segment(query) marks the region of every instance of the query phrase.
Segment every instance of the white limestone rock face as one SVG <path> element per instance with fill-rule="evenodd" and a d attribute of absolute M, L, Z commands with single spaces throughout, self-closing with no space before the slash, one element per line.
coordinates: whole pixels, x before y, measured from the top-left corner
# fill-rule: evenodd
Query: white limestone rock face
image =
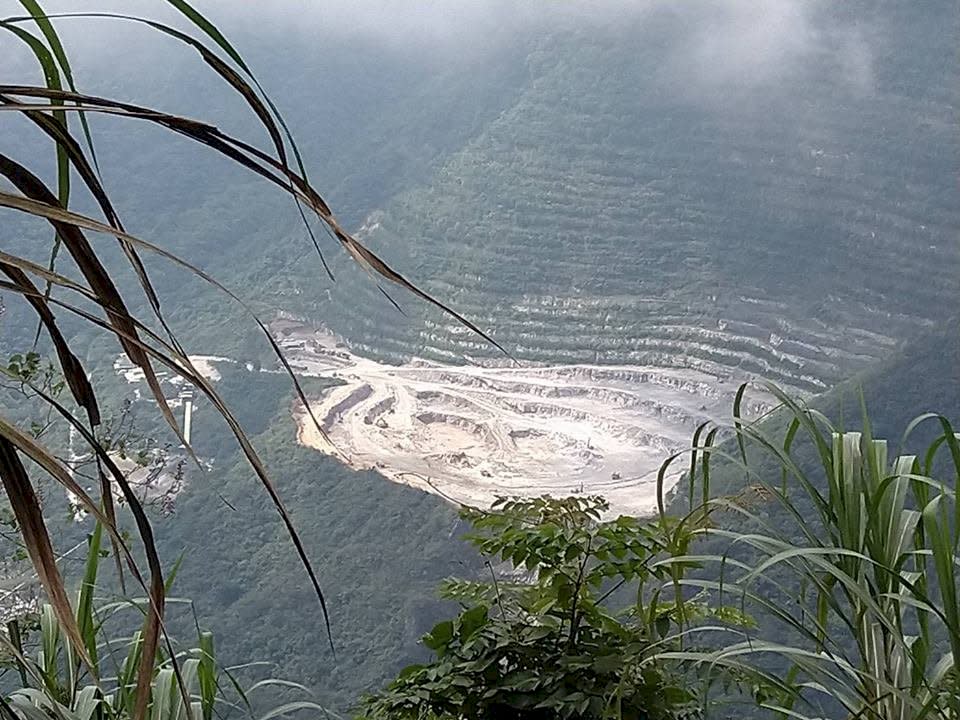
<path fill-rule="evenodd" d="M 428 490 L 456 502 L 486 507 L 498 496 L 601 494 L 610 502 L 612 514 L 648 515 L 656 509 L 656 474 L 666 457 L 689 446 L 694 429 L 702 420 L 729 417 L 740 377 L 711 375 L 700 370 L 633 366 L 573 365 L 525 367 L 489 367 L 442 365 L 419 360 L 395 367 L 347 353 L 333 336 L 307 328 L 288 330 L 281 342 L 296 373 L 341 380 L 309 404 L 323 434 L 302 405 L 295 410 L 299 443 L 339 457 L 353 467 L 375 469 L 389 479 Z M 749 392 L 749 410 L 756 414 L 768 408 L 768 398 L 758 391 Z M 681 461 L 668 479 L 672 485 L 684 465 Z"/>

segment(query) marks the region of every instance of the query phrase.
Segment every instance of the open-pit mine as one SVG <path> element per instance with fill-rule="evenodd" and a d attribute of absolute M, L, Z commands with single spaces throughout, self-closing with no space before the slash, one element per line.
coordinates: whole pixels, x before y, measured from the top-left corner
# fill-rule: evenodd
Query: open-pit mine
<path fill-rule="evenodd" d="M 296 374 L 340 381 L 309 402 L 314 418 L 300 405 L 295 412 L 299 443 L 339 457 L 356 469 L 375 469 L 388 479 L 433 492 L 457 503 L 487 506 L 498 496 L 603 494 L 615 514 L 649 515 L 655 508 L 658 469 L 668 456 L 688 446 L 697 423 L 729 416 L 739 378 L 714 376 L 700 371 L 651 367 L 584 365 L 479 367 L 444 365 L 419 361 L 393 366 L 356 356 L 330 334 L 283 321 L 277 337 Z M 753 414 L 767 409 L 765 398 L 754 391 L 750 404 Z M 678 473 L 669 473 L 668 483 L 674 484 Z"/>

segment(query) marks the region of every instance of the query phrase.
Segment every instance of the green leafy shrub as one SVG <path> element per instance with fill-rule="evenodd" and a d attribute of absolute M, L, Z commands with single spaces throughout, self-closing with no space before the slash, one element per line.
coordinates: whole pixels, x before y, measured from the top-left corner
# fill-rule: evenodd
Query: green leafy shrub
<path fill-rule="evenodd" d="M 498 501 L 490 512 L 467 509 L 460 514 L 474 526 L 470 540 L 488 560 L 490 582 L 450 580 L 440 590 L 444 596 L 461 601 L 464 609 L 453 619 L 438 623 L 422 642 L 436 654 L 432 663 L 407 667 L 385 690 L 363 701 L 363 716 L 369 720 L 417 718 L 671 718 L 699 716 L 700 704 L 694 681 L 677 666 L 653 661 L 664 648 L 679 648 L 681 636 L 673 631 L 710 610 L 701 598 L 686 599 L 671 592 L 682 566 L 656 562 L 685 543 L 691 532 L 706 520 L 703 515 L 645 523 L 629 516 L 606 522 L 600 520 L 608 505 L 599 497 L 542 498 Z"/>
<path fill-rule="evenodd" d="M 755 701 L 778 717 L 811 718 L 827 715 L 861 720 L 955 720 L 960 717 L 960 612 L 957 569 L 960 565 L 960 510 L 955 493 L 960 477 L 960 437 L 946 417 L 930 413 L 916 418 L 904 431 L 901 448 L 922 423 L 936 427 L 938 432 L 922 453 L 892 457 L 886 440 L 874 438 L 865 406 L 858 431 L 839 429 L 824 414 L 797 402 L 770 385 L 783 407 L 777 423 L 743 421 L 735 407 L 735 442 L 714 444 L 712 432 L 694 454 L 692 478 L 702 481 L 702 508 L 713 507 L 717 526 L 702 528 L 699 554 L 690 558 L 705 568 L 698 578 L 687 578 L 687 585 L 721 590 L 763 620 L 757 633 L 710 651 L 668 652 L 668 658 L 752 674 L 762 682 Z M 744 475 L 753 492 L 738 499 L 709 497 L 709 457 Z M 766 502 L 743 503 L 744 497 L 760 495 Z"/>

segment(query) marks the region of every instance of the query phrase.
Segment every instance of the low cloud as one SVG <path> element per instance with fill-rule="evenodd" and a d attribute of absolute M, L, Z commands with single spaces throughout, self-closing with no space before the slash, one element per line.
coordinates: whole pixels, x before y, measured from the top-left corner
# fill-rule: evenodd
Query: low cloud
<path fill-rule="evenodd" d="M 838 23 L 834 6 L 822 0 L 718 0 L 681 4 L 670 0 L 571 0 L 549 3 L 518 0 L 423 0 L 404 2 L 393 0 L 266 0 L 254 3 L 232 0 L 195 0 L 195 5 L 238 42 L 254 36 L 259 42 L 288 39 L 296 52 L 303 42 L 320 51 L 327 44 L 351 42 L 371 44 L 444 62 L 480 56 L 510 43 L 559 30 L 573 30 L 586 33 L 622 33 L 640 29 L 648 17 L 672 16 L 670 44 L 659 72 L 683 93 L 711 95 L 731 85 L 744 86 L 769 84 L 798 72 L 817 58 L 831 57 L 838 73 L 860 92 L 869 91 L 873 82 L 873 53 L 863 29 Z M 57 23 L 72 51 L 95 56 L 99 50 L 116 57 L 118 46 L 142 47 L 144 32 L 111 21 L 79 19 Z M 159 0 L 43 0 L 48 12 L 107 10 L 146 16 L 184 25 L 177 13 Z M 21 15 L 23 6 L 13 0 L 0 0 L 0 16 Z M 0 62 L 4 57 L 10 37 L 0 47 Z"/>
<path fill-rule="evenodd" d="M 254 5 L 210 0 L 210 12 L 246 30 L 271 28 L 322 43 L 325 39 L 346 37 L 445 59 L 493 51 L 503 43 L 559 30 L 589 33 L 620 33 L 638 31 L 649 17 L 674 16 L 672 49 L 664 59 L 665 70 L 692 90 L 738 85 L 765 84 L 803 69 L 814 59 L 833 56 L 834 64 L 850 83 L 864 90 L 872 84 L 872 51 L 861 28 L 844 26 L 831 4 L 823 0 L 711 0 L 693 3 L 678 3 L 673 0 L 567 0 L 563 2 L 539 2 L 516 0 L 422 0 L 418 2 L 397 2 L 389 0 L 269 0 Z"/>

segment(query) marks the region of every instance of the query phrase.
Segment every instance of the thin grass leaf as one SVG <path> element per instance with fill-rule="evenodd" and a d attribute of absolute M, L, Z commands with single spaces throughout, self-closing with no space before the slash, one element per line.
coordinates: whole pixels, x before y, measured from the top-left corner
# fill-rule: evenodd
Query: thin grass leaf
<path fill-rule="evenodd" d="M 60 68 L 70 90 L 76 92 L 76 88 L 69 59 L 55 30 L 49 19 L 49 15 L 44 12 L 36 0 L 21 0 L 21 4 L 25 7 L 43 34 L 59 64 Z M 81 115 L 81 123 L 87 144 L 95 165 L 97 164 L 94 147 L 90 130 L 85 119 Z"/>
<path fill-rule="evenodd" d="M 199 638 L 200 662 L 198 669 L 198 678 L 200 690 L 200 701 L 203 720 L 212 720 L 217 687 L 215 652 L 213 635 L 209 632 L 201 632 Z"/>
<path fill-rule="evenodd" d="M 89 538 L 87 556 L 84 575 L 79 593 L 77 608 L 77 621 L 88 655 L 94 664 L 99 668 L 97 653 L 97 640 L 96 635 L 97 625 L 93 613 L 93 594 L 96 587 L 99 564 L 102 535 L 102 525 L 97 521 Z"/>
<path fill-rule="evenodd" d="M 709 426 L 709 421 L 704 421 L 698 425 L 694 432 L 691 444 L 691 453 L 688 481 L 689 509 L 691 512 L 694 506 L 696 473 L 698 457 L 698 450 L 700 443 L 700 437 L 703 431 Z M 706 500 L 706 494 L 704 494 L 702 499 Z"/>
<path fill-rule="evenodd" d="M 67 341 L 61 332 L 51 311 L 45 293 L 41 293 L 21 269 L 0 259 L 0 270 L 24 291 L 24 296 L 31 305 L 45 328 L 52 342 L 60 365 L 61 371 L 74 398 L 79 406 L 85 409 L 90 423 L 97 426 L 100 422 L 100 414 L 97 401 L 86 372 L 78 358 L 72 352 Z M 9 257 L 4 253 L 4 258 Z"/>
<path fill-rule="evenodd" d="M 294 701 L 275 708 L 260 716 L 258 720 L 273 720 L 273 718 L 282 717 L 301 710 L 311 710 L 326 714 L 326 709 L 322 706 L 314 702 L 308 701 Z"/>
<path fill-rule="evenodd" d="M 117 330 L 134 337 L 138 336 L 136 327 L 117 288 L 77 225 L 54 219 L 48 213 L 47 218 L 63 239 L 68 250 L 90 286 L 106 307 L 109 321 Z M 36 203 L 61 210 L 69 217 L 70 213 L 60 206 L 56 198 L 43 183 L 23 166 L 5 155 L 0 154 L 0 174 L 6 177 L 29 199 Z M 183 437 L 148 358 L 137 346 L 121 339 L 121 344 L 131 361 L 143 370 L 146 381 L 167 423 L 192 455 L 191 450 Z M 122 233 L 118 229 L 113 233 Z"/>
<path fill-rule="evenodd" d="M 122 231 L 123 226 L 95 170 L 87 160 L 82 148 L 70 133 L 65 122 L 59 122 L 40 111 L 30 110 L 22 113 L 45 134 L 52 139 L 67 164 L 65 172 L 69 174 L 69 166 L 73 165 L 84 184 L 94 198 L 110 225 Z M 158 319 L 163 320 L 160 310 L 160 301 L 143 265 L 134 248 L 127 242 L 121 239 L 119 243 L 135 272 L 148 300 Z M 0 102 L 9 106 L 18 106 L 11 98 L 0 95 Z M 68 203 L 60 196 L 60 205 L 66 209 Z M 63 240 L 58 233 L 58 239 Z"/>
<path fill-rule="evenodd" d="M 42 515 L 41 506 L 17 452 L 16 436 L 0 430 L 0 475 L 8 501 L 16 519 L 28 553 L 49 599 L 60 625 L 75 647 L 77 652 L 92 674 L 96 677 L 96 670 L 86 651 L 81 634 L 76 622 Z"/>
<path fill-rule="evenodd" d="M 55 90 L 62 90 L 59 70 L 53 56 L 43 42 L 16 24 L 0 21 L 0 26 L 14 34 L 30 48 L 40 65 L 47 88 Z M 70 188 L 69 159 L 65 148 L 55 142 L 57 159 L 58 198 L 64 207 L 68 207 Z M 53 245 L 50 256 L 49 265 L 51 271 L 54 267 L 62 241 L 59 235 L 55 232 Z M 67 129 L 67 115 L 60 110 L 53 110 L 52 121 Z M 49 296 L 50 288 L 49 284 L 45 289 L 45 296 Z M 41 330 L 38 326 L 36 342 Z M 61 105 L 63 101 L 53 101 Z"/>

